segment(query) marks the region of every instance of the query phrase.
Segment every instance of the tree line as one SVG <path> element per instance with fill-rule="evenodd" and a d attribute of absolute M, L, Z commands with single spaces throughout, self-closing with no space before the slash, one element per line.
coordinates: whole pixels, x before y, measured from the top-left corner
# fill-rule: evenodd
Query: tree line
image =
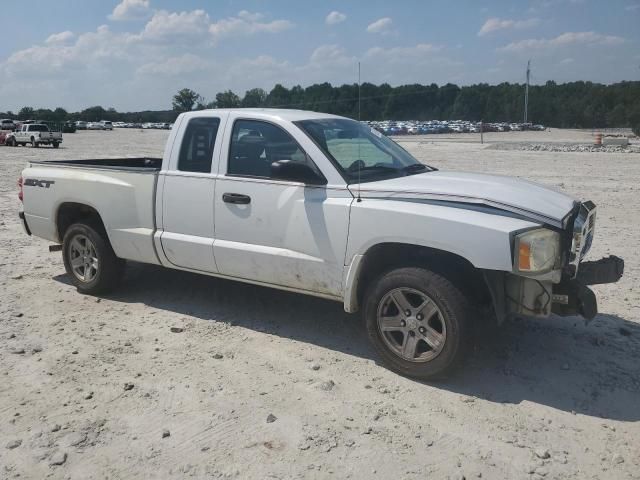
<path fill-rule="evenodd" d="M 360 106 L 358 100 L 358 84 L 333 86 L 328 82 L 305 87 L 297 86 L 290 88 L 277 84 L 268 92 L 260 88 L 249 89 L 242 97 L 230 90 L 219 93 L 210 101 L 191 89 L 183 88 L 172 98 L 172 109 L 163 111 L 121 112 L 96 106 L 72 114 L 61 108 L 53 110 L 24 107 L 16 114 L 7 111 L 0 116 L 21 119 L 34 119 L 58 122 L 69 120 L 99 121 L 104 120 L 131 122 L 173 122 L 179 113 L 196 109 L 250 107 L 291 108 L 317 111 L 357 118 L 359 111 L 361 120 L 447 120 L 454 119 L 491 122 L 522 122 L 524 113 L 524 85 L 509 83 L 495 85 L 479 84 L 461 87 L 450 83 L 441 86 L 414 84 L 393 87 L 388 84 L 375 85 L 367 82 L 360 86 Z M 532 122 L 560 128 L 640 127 L 640 81 L 627 81 L 608 85 L 581 81 L 560 84 L 550 81 L 545 84 L 530 86 L 528 119 Z"/>

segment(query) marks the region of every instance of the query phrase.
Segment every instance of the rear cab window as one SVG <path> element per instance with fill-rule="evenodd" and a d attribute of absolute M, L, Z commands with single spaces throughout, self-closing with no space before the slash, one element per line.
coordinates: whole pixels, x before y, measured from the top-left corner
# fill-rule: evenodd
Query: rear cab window
<path fill-rule="evenodd" d="M 178 170 L 188 172 L 211 173 L 214 149 L 220 123 L 220 118 L 216 117 L 197 117 L 189 120 L 182 139 L 178 161 Z"/>

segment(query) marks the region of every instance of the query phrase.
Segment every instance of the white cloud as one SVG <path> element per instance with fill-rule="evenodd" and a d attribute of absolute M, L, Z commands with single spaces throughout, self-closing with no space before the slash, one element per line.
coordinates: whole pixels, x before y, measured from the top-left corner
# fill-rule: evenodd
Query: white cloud
<path fill-rule="evenodd" d="M 171 13 L 165 10 L 161 10 L 156 12 L 146 25 L 140 36 L 149 39 L 165 39 L 173 37 L 194 37 L 206 34 L 210 25 L 210 19 L 208 14 L 203 10 L 197 10 Z"/>
<path fill-rule="evenodd" d="M 71 40 L 75 37 L 74 33 L 70 31 L 65 31 L 59 33 L 53 34 L 48 37 L 45 42 L 47 44 L 57 44 L 66 43 Z"/>
<path fill-rule="evenodd" d="M 537 18 L 533 18 L 525 20 L 502 19 L 493 17 L 495 18 L 490 18 L 486 21 L 478 32 L 478 36 L 483 36 L 496 31 L 502 30 L 531 28 L 537 26 L 541 21 Z"/>
<path fill-rule="evenodd" d="M 129 54 L 128 43 L 128 36 L 123 34 L 113 34 L 106 25 L 102 25 L 93 32 L 82 33 L 73 44 L 57 41 L 50 41 L 50 36 L 45 45 L 38 45 L 15 52 L 4 62 L 4 69 L 7 74 L 19 76 L 28 73 L 35 73 L 51 75 L 58 73 L 64 73 L 70 69 L 87 69 L 106 58 L 122 59 Z"/>
<path fill-rule="evenodd" d="M 630 12 L 639 11 L 640 9 L 640 4 L 633 4 L 625 7 L 625 10 Z"/>
<path fill-rule="evenodd" d="M 442 47 L 430 44 L 416 44 L 418 45 L 407 47 L 398 47 L 388 48 L 374 47 L 369 49 L 365 54 L 365 58 L 380 57 L 385 57 L 389 59 L 405 59 L 413 57 L 420 57 L 433 54 L 441 51 Z"/>
<path fill-rule="evenodd" d="M 225 37 L 235 35 L 248 35 L 260 33 L 279 33 L 293 27 L 293 25 L 290 21 L 281 19 L 270 21 L 262 21 L 264 17 L 261 13 L 253 13 L 243 10 L 235 17 L 230 17 L 211 24 L 208 31 L 216 38 Z"/>
<path fill-rule="evenodd" d="M 535 50 L 553 50 L 560 47 L 564 47 L 572 45 L 589 46 L 611 46 L 620 45 L 626 41 L 620 36 L 605 35 L 590 31 L 588 32 L 567 32 L 551 39 L 528 39 L 511 43 L 496 50 L 503 52 L 517 53 Z"/>
<path fill-rule="evenodd" d="M 347 15 L 337 11 L 331 11 L 327 16 L 324 22 L 328 25 L 335 25 L 341 23 L 345 21 L 347 17 Z"/>
<path fill-rule="evenodd" d="M 122 0 L 122 2 L 118 4 L 108 18 L 112 20 L 122 21 L 123 20 L 132 20 L 146 18 L 150 13 L 150 4 L 149 0 Z"/>
<path fill-rule="evenodd" d="M 379 19 L 372 23 L 367 26 L 367 32 L 372 33 L 388 33 L 390 28 L 392 24 L 392 19 L 388 17 L 384 17 Z"/>
<path fill-rule="evenodd" d="M 180 56 L 168 58 L 158 62 L 153 62 L 147 63 L 139 67 L 136 72 L 141 75 L 154 75 L 173 76 L 205 71 L 209 70 L 214 66 L 211 62 L 197 55 L 187 53 Z"/>
<path fill-rule="evenodd" d="M 312 53 L 310 57 L 310 64 L 314 66 L 339 65 L 343 65 L 347 64 L 354 65 L 356 61 L 354 57 L 348 56 L 346 51 L 343 47 L 333 44 L 331 45 L 323 45 L 316 48 Z"/>

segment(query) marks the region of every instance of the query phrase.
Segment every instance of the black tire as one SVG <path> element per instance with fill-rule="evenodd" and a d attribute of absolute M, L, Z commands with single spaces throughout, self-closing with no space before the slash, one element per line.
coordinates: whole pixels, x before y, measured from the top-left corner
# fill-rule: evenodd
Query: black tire
<path fill-rule="evenodd" d="M 59 148 L 59 143 L 57 142 L 53 142 L 53 148 L 57 148 L 55 149 Z"/>
<path fill-rule="evenodd" d="M 65 269 L 71 280 L 79 292 L 92 295 L 109 292 L 119 285 L 124 273 L 125 261 L 116 256 L 101 225 L 91 222 L 77 223 L 70 226 L 65 233 L 62 248 L 63 258 Z M 92 279 L 85 280 L 79 278 L 72 267 L 73 252 L 72 244 L 75 240 L 83 237 L 90 241 L 95 251 L 98 266 Z"/>
<path fill-rule="evenodd" d="M 390 271 L 382 276 L 369 287 L 364 300 L 364 315 L 368 336 L 386 366 L 401 375 L 426 380 L 431 380 L 444 378 L 459 366 L 467 352 L 471 337 L 469 315 L 470 309 L 467 299 L 455 285 L 445 278 L 431 271 L 420 268 L 400 268 Z M 439 308 L 435 319 L 446 328 L 443 345 L 439 347 L 439 353 L 427 352 L 423 355 L 435 354 L 435 357 L 425 361 L 409 361 L 393 350 L 383 338 L 383 333 L 379 327 L 378 312 L 380 308 L 384 308 L 382 302 L 396 289 L 407 289 L 427 296 Z M 426 351 L 430 348 L 424 340 Z M 416 336 L 416 331 L 409 332 Z"/>

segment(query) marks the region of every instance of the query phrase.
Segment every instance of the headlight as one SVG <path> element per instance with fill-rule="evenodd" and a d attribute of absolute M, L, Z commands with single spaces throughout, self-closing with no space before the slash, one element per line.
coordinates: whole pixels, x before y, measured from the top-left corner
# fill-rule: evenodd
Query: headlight
<path fill-rule="evenodd" d="M 537 229 L 522 233 L 516 236 L 515 241 L 515 252 L 514 267 L 516 271 L 530 273 L 545 273 L 553 269 L 560 260 L 560 234 L 556 232 L 546 229 Z"/>

